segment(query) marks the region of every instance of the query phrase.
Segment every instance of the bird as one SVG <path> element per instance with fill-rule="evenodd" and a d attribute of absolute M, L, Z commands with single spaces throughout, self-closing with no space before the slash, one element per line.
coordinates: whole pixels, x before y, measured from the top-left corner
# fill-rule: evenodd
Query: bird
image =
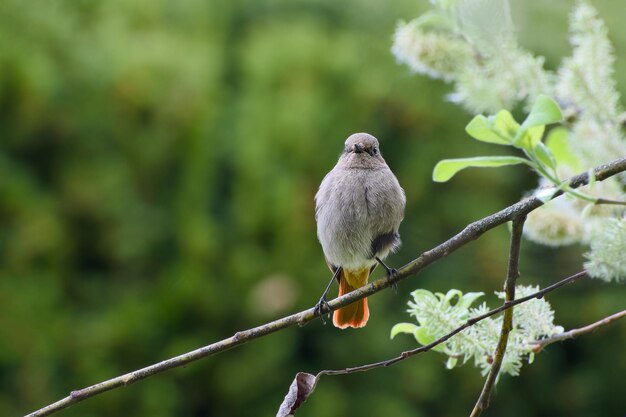
<path fill-rule="evenodd" d="M 337 163 L 323 179 L 315 196 L 315 214 L 317 225 L 317 234 L 326 262 L 334 276 L 314 309 L 321 314 L 323 307 L 327 305 L 326 296 L 333 282 L 337 279 L 339 286 L 339 297 L 367 284 L 370 275 L 378 263 L 382 265 L 390 278 L 395 271 L 382 261 L 401 245 L 399 227 L 403 219 L 406 200 L 404 191 L 382 156 L 378 140 L 368 133 L 355 133 L 348 137 Z M 364 327 L 369 319 L 368 299 L 364 298 L 334 311 L 332 321 L 334 326 L 341 329 Z"/>

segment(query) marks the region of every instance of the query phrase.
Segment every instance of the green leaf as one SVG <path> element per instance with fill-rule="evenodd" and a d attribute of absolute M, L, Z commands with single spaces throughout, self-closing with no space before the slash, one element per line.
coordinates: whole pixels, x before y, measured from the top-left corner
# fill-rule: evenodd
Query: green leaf
<path fill-rule="evenodd" d="M 507 144 L 510 144 L 517 134 L 520 126 L 515 120 L 510 112 L 506 110 L 502 110 L 498 112 L 493 121 L 493 128 L 496 133 L 503 137 L 507 138 Z"/>
<path fill-rule="evenodd" d="M 411 294 L 415 300 L 416 302 L 420 302 L 420 300 L 426 301 L 425 300 L 429 298 L 431 302 L 437 302 L 437 299 L 433 293 L 425 289 L 417 289 L 410 293 Z"/>
<path fill-rule="evenodd" d="M 541 142 L 545 129 L 545 125 L 540 125 L 524 130 L 518 130 L 519 135 L 515 139 L 513 145 L 518 148 L 525 149 L 531 151 L 537 144 Z"/>
<path fill-rule="evenodd" d="M 517 132 L 519 125 L 513 118 L 510 112 L 506 110 L 501 110 L 496 116 L 492 116 L 488 118 L 482 115 L 475 116 L 465 128 L 466 132 L 471 136 L 476 139 L 484 142 L 502 145 L 510 145 Z"/>
<path fill-rule="evenodd" d="M 435 341 L 437 339 L 432 335 L 431 335 L 425 327 L 419 327 L 414 334 L 417 341 L 422 345 L 427 345 Z M 446 347 L 442 344 L 433 347 L 433 350 L 440 352 L 444 352 Z"/>
<path fill-rule="evenodd" d="M 472 137 L 480 141 L 497 144 L 504 145 L 509 145 L 510 143 L 493 131 L 491 121 L 483 115 L 476 115 L 470 122 L 465 129 L 468 134 Z"/>
<path fill-rule="evenodd" d="M 454 159 L 449 159 L 443 160 L 437 163 L 433 171 L 433 181 L 438 182 L 446 182 L 455 175 L 459 171 L 469 167 L 499 167 L 509 165 L 514 165 L 522 163 L 531 164 L 528 160 L 520 157 L 508 156 L 492 156 L 490 157 L 481 157 Z"/>
<path fill-rule="evenodd" d="M 565 164 L 577 171 L 580 170 L 578 158 L 576 156 L 571 150 L 568 140 L 569 133 L 566 128 L 559 127 L 551 130 L 545 142 L 547 147 L 550 149 L 558 164 Z"/>
<path fill-rule="evenodd" d="M 528 141 L 531 147 L 535 147 L 539 143 L 540 143 L 544 133 L 545 129 L 545 125 L 538 125 L 540 126 L 535 126 L 525 131 L 525 136 L 529 137 L 528 138 Z"/>
<path fill-rule="evenodd" d="M 474 302 L 476 300 L 484 295 L 484 293 L 482 292 L 470 292 L 463 295 L 457 306 L 465 308 L 469 308 Z"/>
<path fill-rule="evenodd" d="M 395 325 L 394 325 L 391 330 L 390 337 L 392 339 L 397 335 L 401 333 L 404 333 L 414 335 L 417 330 L 418 330 L 418 326 L 412 323 L 399 323 Z"/>
<path fill-rule="evenodd" d="M 537 157 L 542 164 L 554 170 L 556 167 L 556 160 L 554 156 L 550 150 L 546 145 L 539 141 L 534 148 L 533 152 Z"/>
<path fill-rule="evenodd" d="M 442 300 L 443 301 L 445 306 L 450 306 L 456 296 L 457 300 L 457 304 L 463 295 L 463 294 L 460 290 L 454 289 L 450 289 L 445 295 Z"/>
<path fill-rule="evenodd" d="M 562 113 L 557 103 L 551 98 L 545 95 L 539 95 L 534 103 L 530 113 L 521 126 L 521 130 L 526 130 L 532 127 L 542 125 L 546 125 L 559 122 L 563 120 Z"/>
<path fill-rule="evenodd" d="M 422 345 L 427 345 L 431 343 L 437 339 L 429 333 L 428 334 L 428 330 L 424 327 L 419 327 L 414 333 L 416 340 Z"/>

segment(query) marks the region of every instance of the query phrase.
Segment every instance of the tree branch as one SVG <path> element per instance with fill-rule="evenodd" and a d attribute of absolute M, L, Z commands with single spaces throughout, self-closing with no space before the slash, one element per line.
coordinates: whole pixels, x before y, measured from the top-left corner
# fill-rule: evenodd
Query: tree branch
<path fill-rule="evenodd" d="M 493 359 L 491 368 L 481 393 L 469 417 L 478 417 L 482 411 L 488 407 L 491 393 L 494 385 L 499 375 L 501 366 L 507 347 L 509 334 L 513 327 L 513 308 L 505 310 L 499 339 Z M 504 306 L 515 300 L 515 285 L 519 275 L 519 264 L 521 241 L 524 223 L 526 219 L 525 215 L 514 219 L 512 229 L 507 276 L 504 284 L 505 298 Z"/>
<path fill-rule="evenodd" d="M 571 330 L 543 339 L 536 341 L 533 345 L 533 350 L 536 354 L 547 346 L 556 342 L 574 338 L 587 333 L 594 331 L 600 327 L 604 326 L 626 316 L 626 310 L 624 310 L 619 312 L 581 328 Z"/>
<path fill-rule="evenodd" d="M 386 360 L 364 365 L 342 369 L 319 371 L 315 376 L 301 372 L 296 375 L 309 377 L 308 384 L 299 393 L 304 397 L 297 402 L 290 398 L 289 405 L 294 407 L 290 410 L 296 410 L 314 390 L 323 375 L 343 375 L 358 372 L 363 372 L 378 368 L 390 366 L 415 355 L 429 351 L 466 329 L 483 320 L 502 312 L 512 311 L 513 307 L 533 299 L 543 298 L 546 294 L 587 276 L 586 271 L 581 271 L 532 294 L 511 301 L 507 301 L 499 307 L 467 320 L 464 324 L 429 344 L 404 352 L 393 358 Z M 626 316 L 626 309 L 597 322 L 579 329 L 576 329 L 534 342 L 533 346 L 538 346 L 536 352 L 548 345 L 558 341 L 574 337 L 594 330 L 599 327 L 610 323 Z"/>
<path fill-rule="evenodd" d="M 400 268 L 390 279 L 386 278 L 379 279 L 348 294 L 330 301 L 327 307 L 317 314 L 313 308 L 246 330 L 235 333 L 233 336 L 195 350 L 85 388 L 71 392 L 69 396 L 31 413 L 28 417 L 36 417 L 49 415 L 85 399 L 113 389 L 128 385 L 173 368 L 180 367 L 197 360 L 231 348 L 252 340 L 297 324 L 301 326 L 322 315 L 380 291 L 410 276 L 418 273 L 427 266 L 451 253 L 460 247 L 478 238 L 487 231 L 515 218 L 526 215 L 543 204 L 538 198 L 530 197 L 489 216 L 470 224 L 455 236 L 432 249 L 423 253 L 417 258 Z M 626 158 L 622 158 L 597 167 L 593 171 L 598 182 L 622 172 L 626 171 Z M 570 178 L 570 188 L 576 188 L 588 183 L 588 172 Z M 554 197 L 563 193 L 559 191 Z"/>
<path fill-rule="evenodd" d="M 394 358 L 365 365 L 337 370 L 324 370 L 319 372 L 316 377 L 316 381 L 323 375 L 337 375 L 368 371 L 372 369 L 389 366 L 404 360 L 412 356 L 432 350 L 435 347 L 445 342 L 452 337 L 466 329 L 487 318 L 497 314 L 503 311 L 507 311 L 514 306 L 536 298 L 541 298 L 546 294 L 581 278 L 587 276 L 586 271 L 581 271 L 532 294 L 509 302 L 506 302 L 501 306 L 485 313 L 467 320 L 464 324 L 429 344 L 404 352 Z"/>

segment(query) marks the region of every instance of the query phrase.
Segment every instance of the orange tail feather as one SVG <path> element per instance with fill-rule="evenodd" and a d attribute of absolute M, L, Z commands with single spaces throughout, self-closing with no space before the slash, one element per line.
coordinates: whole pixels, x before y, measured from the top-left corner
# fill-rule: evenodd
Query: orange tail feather
<path fill-rule="evenodd" d="M 338 328 L 343 329 L 350 327 L 355 328 L 360 328 L 365 326 L 369 318 L 369 311 L 367 298 L 365 298 L 334 311 L 333 316 L 333 325 Z M 346 294 L 366 284 L 369 276 L 369 269 L 355 273 L 342 270 L 339 276 L 339 296 Z"/>

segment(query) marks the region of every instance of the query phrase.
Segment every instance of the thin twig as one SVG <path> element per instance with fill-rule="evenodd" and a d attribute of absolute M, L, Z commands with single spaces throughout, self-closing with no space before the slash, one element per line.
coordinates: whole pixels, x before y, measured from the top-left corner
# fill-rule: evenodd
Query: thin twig
<path fill-rule="evenodd" d="M 317 314 L 313 308 L 237 333 L 230 337 L 206 346 L 140 369 L 76 391 L 64 398 L 29 414 L 28 417 L 36 417 L 50 415 L 85 399 L 119 387 L 125 386 L 173 368 L 184 366 L 189 363 L 231 348 L 252 340 L 297 324 L 302 325 L 320 316 L 378 292 L 410 276 L 418 273 L 427 266 L 440 259 L 445 257 L 460 247 L 478 238 L 487 231 L 520 216 L 524 216 L 542 205 L 542 201 L 534 197 L 529 197 L 496 213 L 470 224 L 459 233 L 431 250 L 424 252 L 420 256 L 399 269 L 390 279 L 386 278 L 379 279 L 348 294 L 330 301 L 327 308 L 323 308 Z M 594 172 L 596 180 L 601 181 L 622 172 L 626 171 L 626 157 L 597 167 Z M 576 188 L 587 184 L 589 179 L 588 172 L 570 178 L 570 188 Z M 553 198 L 561 194 L 561 190 Z"/>
<path fill-rule="evenodd" d="M 556 342 L 574 338 L 587 333 L 594 331 L 600 327 L 604 326 L 626 316 L 626 309 L 605 318 L 583 327 L 557 334 L 547 338 L 536 341 L 532 346 L 535 353 L 539 352 L 547 346 Z"/>
<path fill-rule="evenodd" d="M 508 343 L 508 336 L 513 327 L 513 308 L 505 310 L 500 335 L 490 370 L 480 395 L 469 417 L 478 417 L 489 405 L 490 396 L 499 374 Z M 504 306 L 515 299 L 515 285 L 519 275 L 519 264 L 521 241 L 524 223 L 526 219 L 524 215 L 513 220 L 507 275 L 504 286 L 505 296 Z"/>
<path fill-rule="evenodd" d="M 626 205 L 626 201 L 620 201 L 608 199 L 601 198 L 597 198 L 599 199 L 596 199 L 595 204 L 612 205 Z"/>
<path fill-rule="evenodd" d="M 527 296 L 505 303 L 501 306 L 485 313 L 467 320 L 464 324 L 429 344 L 404 352 L 393 358 L 386 360 L 364 365 L 336 370 L 323 370 L 317 373 L 316 381 L 323 375 L 338 375 L 368 371 L 372 369 L 389 366 L 402 361 L 412 356 L 432 350 L 435 347 L 445 342 L 452 337 L 466 329 L 487 318 L 509 309 L 516 305 L 526 302 L 532 299 L 540 299 L 546 294 L 557 289 L 573 282 L 587 275 L 585 271 L 581 271 L 545 288 Z"/>

